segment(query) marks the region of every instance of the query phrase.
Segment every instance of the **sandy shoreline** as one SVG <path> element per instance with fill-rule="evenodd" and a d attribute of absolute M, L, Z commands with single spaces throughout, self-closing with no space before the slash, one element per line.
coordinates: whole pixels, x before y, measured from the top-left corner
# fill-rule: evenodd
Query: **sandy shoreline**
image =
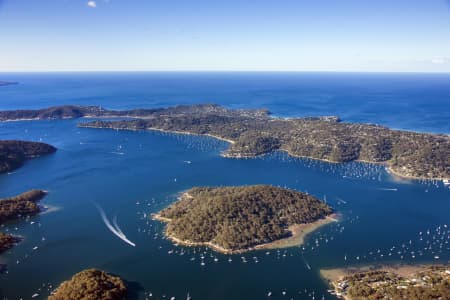
<path fill-rule="evenodd" d="M 185 135 L 200 136 L 206 136 L 210 137 L 227 142 L 234 145 L 235 141 L 224 138 L 217 136 L 209 134 L 199 134 L 187 132 L 171 130 L 167 130 L 155 128 L 147 128 L 146 130 L 163 132 L 168 133 L 181 134 Z"/>
<path fill-rule="evenodd" d="M 391 174 L 392 175 L 403 179 L 418 180 L 436 180 L 441 181 L 446 180 L 450 180 L 450 178 L 438 177 L 429 178 L 425 177 L 420 177 L 408 175 L 404 175 L 397 172 L 393 169 L 387 164 L 387 169 Z"/>
<path fill-rule="evenodd" d="M 338 221 L 337 214 L 332 214 L 309 224 L 297 224 L 289 226 L 288 230 L 291 234 L 291 236 L 268 243 L 257 245 L 256 246 L 244 249 L 233 250 L 224 248 L 211 242 L 195 242 L 187 240 L 182 240 L 174 236 L 169 234 L 164 230 L 164 236 L 175 244 L 190 247 L 196 247 L 205 246 L 223 254 L 235 254 L 264 249 L 275 249 L 293 247 L 302 245 L 307 235 L 319 228 L 327 224 Z M 158 214 L 152 214 L 152 219 L 166 223 L 170 223 L 172 219 L 162 217 Z"/>
<path fill-rule="evenodd" d="M 297 246 L 299 246 L 303 244 L 307 235 L 313 232 L 323 226 L 334 222 L 338 222 L 338 215 L 335 213 L 330 215 L 311 223 L 305 224 L 297 224 L 293 225 L 288 228 L 292 235 L 286 238 L 281 239 L 265 244 L 255 246 L 255 250 L 262 249 L 272 249 L 287 248 Z"/>

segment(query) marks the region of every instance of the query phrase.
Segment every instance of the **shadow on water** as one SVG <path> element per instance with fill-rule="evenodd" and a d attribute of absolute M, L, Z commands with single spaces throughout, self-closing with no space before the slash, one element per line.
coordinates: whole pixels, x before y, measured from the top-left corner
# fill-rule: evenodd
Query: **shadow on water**
<path fill-rule="evenodd" d="M 134 281 L 130 281 L 124 280 L 126 287 L 127 285 L 128 291 L 128 295 L 127 295 L 129 300 L 135 300 L 139 299 L 139 294 L 141 294 L 144 290 L 143 286 L 138 282 Z M 117 275 L 113 274 L 115 275 L 113 276 L 119 276 Z"/>

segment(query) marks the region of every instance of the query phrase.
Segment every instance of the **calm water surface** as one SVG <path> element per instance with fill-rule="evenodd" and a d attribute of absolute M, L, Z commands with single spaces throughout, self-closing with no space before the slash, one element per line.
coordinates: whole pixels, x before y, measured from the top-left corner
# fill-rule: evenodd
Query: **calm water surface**
<path fill-rule="evenodd" d="M 59 148 L 56 154 L 33 160 L 11 174 L 0 175 L 0 197 L 10 196 L 32 188 L 47 189 L 50 193 L 42 203 L 52 208 L 47 212 L 29 220 L 7 224 L 2 230 L 24 236 L 24 241 L 0 257 L 0 261 L 8 264 L 9 273 L 0 276 L 0 295 L 13 299 L 28 299 L 36 292 L 44 295 L 50 284 L 55 286 L 83 268 L 96 267 L 121 276 L 129 282 L 135 298 L 144 299 L 150 291 L 155 299 L 171 298 L 184 299 L 188 291 L 194 299 L 267 299 L 267 292 L 272 291 L 272 299 L 333 299 L 319 275 L 320 268 L 341 267 L 349 265 L 396 262 L 449 262 L 450 190 L 440 183 L 415 181 L 399 181 L 390 176 L 383 167 L 359 163 L 329 164 L 311 160 L 293 159 L 282 153 L 246 160 L 225 159 L 219 156 L 228 144 L 206 137 L 197 137 L 149 132 L 133 132 L 76 128 L 77 120 L 56 121 L 25 121 L 0 123 L 0 139 L 42 140 Z M 447 75 L 277 74 L 187 74 L 0 74 L 2 80 L 17 80 L 22 84 L 0 88 L 0 109 L 36 108 L 59 104 L 98 104 L 109 108 L 158 107 L 181 103 L 215 102 L 231 107 L 267 107 L 277 115 L 290 116 L 337 114 L 349 121 L 373 122 L 404 129 L 449 133 L 449 88 Z M 203 248 L 192 249 L 175 246 L 161 238 L 162 224 L 149 220 L 148 215 L 172 203 L 180 191 L 199 185 L 235 185 L 265 183 L 306 191 L 328 201 L 342 216 L 341 221 L 323 227 L 309 236 L 304 246 L 268 252 L 260 251 L 240 255 L 224 256 Z M 116 217 L 118 226 L 137 247 L 131 247 L 110 232 L 103 222 L 95 204 L 101 207 L 112 222 Z M 206 266 L 201 266 L 202 256 Z"/>

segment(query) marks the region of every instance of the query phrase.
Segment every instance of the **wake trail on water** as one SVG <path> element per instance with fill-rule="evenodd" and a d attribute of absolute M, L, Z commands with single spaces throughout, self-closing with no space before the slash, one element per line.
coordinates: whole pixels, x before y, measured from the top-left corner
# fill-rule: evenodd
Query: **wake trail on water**
<path fill-rule="evenodd" d="M 112 225 L 106 215 L 102 208 L 96 203 L 94 203 L 94 204 L 99 212 L 102 219 L 108 229 L 114 234 L 126 243 L 134 247 L 136 246 L 136 244 L 129 240 L 126 236 L 121 230 L 117 224 L 117 218 L 116 216 L 113 222 L 115 226 Z"/>
<path fill-rule="evenodd" d="M 304 257 L 302 253 L 302 258 L 305 264 L 309 271 L 310 269 L 311 271 L 311 267 Z"/>
<path fill-rule="evenodd" d="M 125 235 L 122 231 L 117 222 L 117 214 L 113 219 L 113 224 L 116 229 L 121 235 L 125 236 Z"/>

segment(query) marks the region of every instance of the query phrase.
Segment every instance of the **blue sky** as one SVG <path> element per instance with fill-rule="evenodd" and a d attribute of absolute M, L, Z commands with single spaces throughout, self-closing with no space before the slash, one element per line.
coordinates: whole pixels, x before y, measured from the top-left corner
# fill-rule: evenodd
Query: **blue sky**
<path fill-rule="evenodd" d="M 0 71 L 28 71 L 189 70 L 315 71 L 450 72 L 450 0 L 225 0 L 95 0 L 0 0 Z"/>

